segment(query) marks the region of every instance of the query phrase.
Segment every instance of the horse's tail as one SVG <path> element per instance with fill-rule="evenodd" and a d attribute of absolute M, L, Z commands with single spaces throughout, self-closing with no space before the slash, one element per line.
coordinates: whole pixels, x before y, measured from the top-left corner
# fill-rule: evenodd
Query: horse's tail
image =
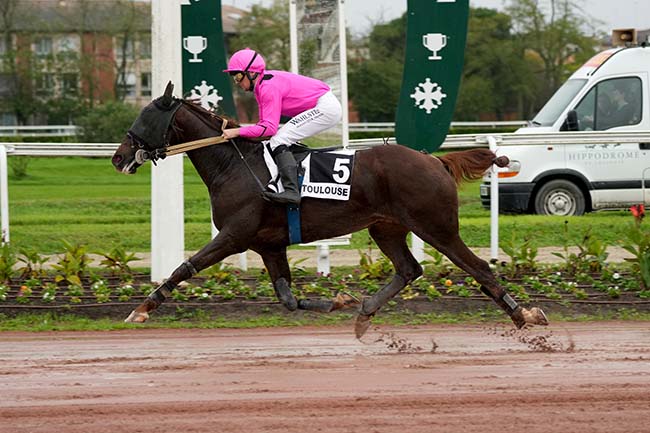
<path fill-rule="evenodd" d="M 489 168 L 494 164 L 500 167 L 506 167 L 509 163 L 509 159 L 505 156 L 501 156 L 497 157 L 492 151 L 484 148 L 478 148 L 465 151 L 452 152 L 438 157 L 442 162 L 455 181 L 457 185 L 464 181 L 470 181 L 480 179 Z"/>

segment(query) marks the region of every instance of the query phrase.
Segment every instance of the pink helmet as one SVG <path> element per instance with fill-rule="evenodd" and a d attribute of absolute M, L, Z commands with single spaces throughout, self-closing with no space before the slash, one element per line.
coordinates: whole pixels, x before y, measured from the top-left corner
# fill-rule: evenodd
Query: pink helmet
<path fill-rule="evenodd" d="M 252 72 L 263 73 L 265 69 L 265 60 L 259 53 L 249 48 L 245 48 L 234 53 L 231 57 L 227 67 L 223 72 Z"/>

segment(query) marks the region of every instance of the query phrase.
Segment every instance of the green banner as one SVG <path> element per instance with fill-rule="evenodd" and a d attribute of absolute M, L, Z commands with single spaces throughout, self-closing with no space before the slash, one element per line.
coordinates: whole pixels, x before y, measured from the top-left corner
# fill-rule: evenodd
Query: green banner
<path fill-rule="evenodd" d="M 212 109 L 229 116 L 235 118 L 236 112 L 232 95 L 231 81 L 229 75 L 221 71 L 226 68 L 226 61 L 221 14 L 221 0 L 203 0 L 182 2 L 182 30 L 183 94 L 185 98 L 200 100 L 203 107 L 207 109 Z"/>
<path fill-rule="evenodd" d="M 439 148 L 446 136 L 452 119 L 462 73 L 468 21 L 469 0 L 408 0 L 407 17 L 407 33 L 406 56 L 400 97 L 396 119 L 396 136 L 397 142 L 417 150 L 424 150 L 431 152 Z"/>

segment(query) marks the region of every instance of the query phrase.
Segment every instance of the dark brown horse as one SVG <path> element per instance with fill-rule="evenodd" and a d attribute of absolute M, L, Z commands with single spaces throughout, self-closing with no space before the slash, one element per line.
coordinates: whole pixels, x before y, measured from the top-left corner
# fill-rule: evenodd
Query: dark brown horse
<path fill-rule="evenodd" d="M 343 235 L 366 228 L 380 249 L 393 263 L 396 273 L 380 291 L 360 302 L 342 294 L 331 300 L 296 299 L 291 292 L 291 277 L 286 251 L 289 241 L 285 206 L 265 201 L 261 195 L 260 181 L 265 184 L 271 177 L 263 159 L 263 145 L 240 138 L 234 143 L 217 144 L 188 151 L 187 155 L 209 190 L 213 219 L 220 232 L 213 240 L 175 270 L 168 279 L 151 293 L 145 302 L 133 311 L 127 321 L 144 322 L 178 284 L 200 271 L 230 256 L 250 249 L 260 254 L 272 280 L 279 300 L 290 310 L 301 309 L 324 312 L 355 306 L 360 309 L 355 328 L 357 337 L 361 337 L 370 325 L 370 319 L 385 303 L 422 274 L 422 269 L 409 250 L 406 236 L 411 231 L 442 253 L 481 284 L 481 290 L 509 315 L 519 329 L 528 324 L 546 325 L 547 320 L 539 308 L 526 309 L 519 306 L 498 283 L 486 262 L 472 253 L 459 236 L 457 185 L 464 179 L 477 179 L 493 164 L 507 165 L 507 158 L 497 158 L 487 149 L 453 152 L 438 158 L 398 145 L 386 145 L 356 152 L 349 201 L 339 201 L 304 198 L 301 205 L 302 241 L 309 242 Z M 172 97 L 173 86 L 168 85 L 164 95 L 145 107 L 113 157 L 112 162 L 118 171 L 131 174 L 149 157 L 177 144 L 220 135 L 225 123 L 222 119 L 192 103 Z"/>

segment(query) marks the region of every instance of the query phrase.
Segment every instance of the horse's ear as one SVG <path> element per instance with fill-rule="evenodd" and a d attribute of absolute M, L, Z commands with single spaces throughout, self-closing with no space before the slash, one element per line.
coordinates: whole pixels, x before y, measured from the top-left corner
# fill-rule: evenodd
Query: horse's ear
<path fill-rule="evenodd" d="M 171 80 L 167 83 L 164 93 L 164 95 L 169 97 L 171 98 L 173 93 L 174 85 Z"/>
<path fill-rule="evenodd" d="M 166 87 L 163 96 L 161 103 L 162 102 L 164 106 L 170 106 L 173 100 L 173 91 L 174 87 L 173 82 L 169 81 Z"/>

